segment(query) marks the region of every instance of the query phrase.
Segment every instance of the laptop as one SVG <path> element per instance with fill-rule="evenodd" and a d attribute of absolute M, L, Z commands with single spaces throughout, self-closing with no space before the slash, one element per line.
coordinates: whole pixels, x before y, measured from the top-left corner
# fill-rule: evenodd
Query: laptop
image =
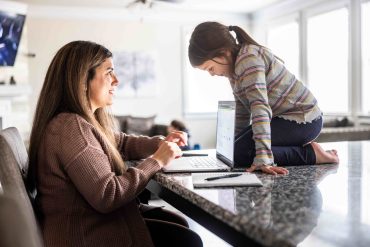
<path fill-rule="evenodd" d="M 204 172 L 229 171 L 233 168 L 234 162 L 234 147 L 235 125 L 235 101 L 219 101 L 218 103 L 216 137 L 216 152 L 207 152 L 208 156 L 204 156 L 182 157 L 174 160 L 168 165 L 163 168 L 163 172 L 167 173 L 182 172 Z M 207 153 L 202 150 L 198 152 L 190 151 L 192 153 L 196 154 L 200 152 Z"/>

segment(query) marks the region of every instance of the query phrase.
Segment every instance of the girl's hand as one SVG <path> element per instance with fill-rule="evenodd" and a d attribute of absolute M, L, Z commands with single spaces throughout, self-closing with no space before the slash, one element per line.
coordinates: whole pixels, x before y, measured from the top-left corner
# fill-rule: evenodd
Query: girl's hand
<path fill-rule="evenodd" d="M 168 164 L 174 159 L 177 157 L 179 157 L 182 155 L 182 151 L 180 149 L 176 144 L 172 142 L 162 141 L 157 151 L 153 154 L 152 158 L 158 161 L 158 162 L 162 169 L 162 167 Z"/>
<path fill-rule="evenodd" d="M 274 175 L 281 174 L 285 175 L 289 174 L 289 172 L 286 168 L 274 166 L 268 165 L 258 166 L 254 164 L 251 164 L 253 165 L 249 168 L 245 170 L 248 172 L 252 172 L 256 170 L 258 168 L 265 173 L 266 173 Z"/>
<path fill-rule="evenodd" d="M 172 131 L 165 139 L 165 141 L 172 142 L 176 143 L 178 146 L 186 146 L 187 144 L 187 140 L 188 138 L 187 133 L 180 131 Z"/>

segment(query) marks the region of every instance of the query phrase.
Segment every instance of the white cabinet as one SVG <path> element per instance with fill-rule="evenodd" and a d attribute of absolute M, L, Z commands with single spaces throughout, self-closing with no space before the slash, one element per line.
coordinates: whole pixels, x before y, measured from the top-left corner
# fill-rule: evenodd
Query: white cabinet
<path fill-rule="evenodd" d="M 0 128 L 6 128 L 12 126 L 17 127 L 24 139 L 28 139 L 29 134 L 31 126 L 30 114 L 29 97 L 32 91 L 29 84 L 21 84 L 17 85 L 0 85 Z"/>
<path fill-rule="evenodd" d="M 0 85 L 0 99 L 10 98 L 11 99 L 15 97 L 23 96 L 27 96 L 31 93 L 31 89 L 30 85 L 26 84 L 22 85 Z"/>

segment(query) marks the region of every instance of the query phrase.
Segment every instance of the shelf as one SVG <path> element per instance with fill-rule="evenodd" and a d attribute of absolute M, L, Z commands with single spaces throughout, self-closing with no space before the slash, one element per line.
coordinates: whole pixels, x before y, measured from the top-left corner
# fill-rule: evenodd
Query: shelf
<path fill-rule="evenodd" d="M 0 97 L 3 97 L 8 98 L 22 96 L 31 94 L 31 90 L 32 92 L 30 85 L 26 84 L 22 85 L 0 85 Z"/>

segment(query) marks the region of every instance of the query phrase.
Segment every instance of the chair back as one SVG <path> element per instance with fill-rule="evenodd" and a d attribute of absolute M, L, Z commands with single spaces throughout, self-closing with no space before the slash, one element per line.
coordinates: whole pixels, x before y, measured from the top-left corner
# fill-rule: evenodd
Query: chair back
<path fill-rule="evenodd" d="M 41 237 L 33 215 L 28 213 L 27 207 L 22 201 L 22 199 L 18 198 L 14 195 L 7 194 L 9 195 L 0 195 L 0 246 L 3 247 L 39 247 L 43 246 Z"/>
<path fill-rule="evenodd" d="M 26 148 L 18 130 L 14 127 L 9 127 L 9 128 L 2 130 L 0 135 L 8 144 L 11 149 L 16 160 L 18 164 L 23 180 L 26 181 L 28 169 L 28 154 Z"/>
<path fill-rule="evenodd" d="M 0 180 L 3 191 L 5 195 L 9 189 L 12 193 L 16 193 L 25 199 L 29 203 L 27 190 L 26 190 L 24 182 L 25 175 L 21 175 L 27 171 L 28 163 L 28 155 L 25 147 L 17 129 L 12 127 L 0 131 Z"/>
<path fill-rule="evenodd" d="M 28 192 L 27 191 L 24 182 L 27 174 L 28 166 L 28 155 L 22 139 L 17 129 L 12 127 L 0 131 L 0 190 L 1 188 L 0 203 L 1 212 L 0 233 L 2 237 L 4 233 L 8 235 L 13 231 L 15 237 L 18 233 L 19 239 L 24 238 L 29 241 L 29 246 L 41 246 L 41 239 L 39 235 L 37 221 Z M 7 225 L 12 226 L 20 225 L 25 228 L 26 233 L 16 227 L 13 228 L 8 231 Z M 11 246 L 4 242 L 0 242 L 0 246 Z M 5 217 L 5 215 L 12 216 L 16 215 L 18 216 L 13 218 Z M 7 241 L 7 238 L 2 239 L 3 241 Z M 27 245 L 18 245 L 22 247 Z M 23 224 L 22 222 L 28 222 Z"/>

